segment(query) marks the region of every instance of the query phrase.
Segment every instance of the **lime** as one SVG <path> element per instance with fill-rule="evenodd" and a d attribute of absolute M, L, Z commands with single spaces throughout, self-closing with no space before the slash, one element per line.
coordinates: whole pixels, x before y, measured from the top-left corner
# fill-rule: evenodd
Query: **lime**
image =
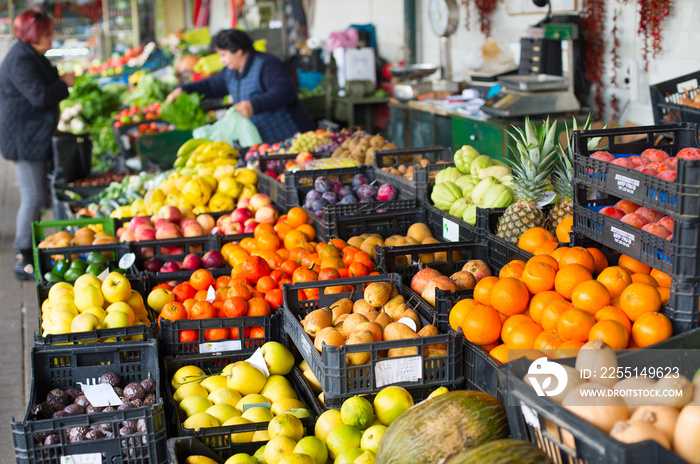
<path fill-rule="evenodd" d="M 253 460 L 255 459 L 249 455 L 245 453 L 239 453 L 229 457 L 224 464 L 257 464 L 257 460 Z"/>
<path fill-rule="evenodd" d="M 395 386 L 391 386 L 385 388 L 378 393 L 374 400 L 374 407 L 378 418 L 384 425 L 388 426 L 405 411 L 414 405 L 413 398 L 407 390 L 401 387 Z"/>
<path fill-rule="evenodd" d="M 101 264 L 97 263 L 93 263 L 93 264 L 88 265 L 85 271 L 85 273 L 90 274 L 96 276 L 100 275 L 105 269 L 105 266 Z"/>
<path fill-rule="evenodd" d="M 265 462 L 264 459 L 264 457 L 265 445 L 263 445 L 254 453 L 253 457 L 259 461 L 257 462 L 261 462 L 261 463 Z"/>
<path fill-rule="evenodd" d="M 79 259 L 76 259 L 71 262 L 69 269 L 79 270 L 82 275 L 86 269 L 88 265 L 86 262 Z"/>
<path fill-rule="evenodd" d="M 314 436 L 307 436 L 298 441 L 294 449 L 295 453 L 305 454 L 309 456 L 314 460 L 315 464 L 325 464 L 328 460 L 328 450 L 324 442 L 320 439 Z"/>
<path fill-rule="evenodd" d="M 304 436 L 304 428 L 300 419 L 290 414 L 281 414 L 270 420 L 268 426 L 268 431 L 271 438 L 278 436 L 286 436 L 291 438 L 296 441 L 298 441 Z"/>
<path fill-rule="evenodd" d="M 369 427 L 372 423 L 374 419 L 374 411 L 371 403 L 363 397 L 359 396 L 355 396 L 345 400 L 341 407 L 341 415 L 342 421 L 346 424 L 356 426 L 359 430 L 363 430 Z"/>
<path fill-rule="evenodd" d="M 358 448 L 359 450 L 362 435 L 359 429 L 354 426 L 346 424 L 341 424 L 336 427 L 328 434 L 326 442 L 331 458 L 334 459 L 344 450 L 348 448 Z"/>
<path fill-rule="evenodd" d="M 52 272 L 62 276 L 66 271 L 69 268 L 70 264 L 68 260 L 62 259 L 57 261 L 56 262 L 53 267 Z"/>

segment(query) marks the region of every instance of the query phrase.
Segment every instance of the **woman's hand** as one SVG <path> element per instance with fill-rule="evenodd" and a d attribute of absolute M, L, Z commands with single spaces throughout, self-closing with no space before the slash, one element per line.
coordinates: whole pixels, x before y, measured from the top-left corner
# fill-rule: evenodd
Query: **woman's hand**
<path fill-rule="evenodd" d="M 234 106 L 235 110 L 244 117 L 249 118 L 254 114 L 253 108 L 251 103 L 249 100 L 245 100 L 238 103 Z"/>
<path fill-rule="evenodd" d="M 67 73 L 60 76 L 60 80 L 62 80 L 68 87 L 72 87 L 74 85 L 75 81 L 75 75 L 72 73 Z"/>
<path fill-rule="evenodd" d="M 172 103 L 176 98 L 180 96 L 183 92 L 182 88 L 177 87 L 166 97 L 165 103 Z"/>

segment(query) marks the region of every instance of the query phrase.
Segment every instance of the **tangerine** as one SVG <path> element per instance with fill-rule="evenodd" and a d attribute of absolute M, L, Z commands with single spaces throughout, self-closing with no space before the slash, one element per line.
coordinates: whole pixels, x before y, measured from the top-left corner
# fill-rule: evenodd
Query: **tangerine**
<path fill-rule="evenodd" d="M 483 278 L 475 285 L 473 293 L 474 300 L 483 305 L 491 306 L 491 292 L 493 287 L 500 279 L 494 276 L 488 276 Z"/>
<path fill-rule="evenodd" d="M 298 247 L 305 248 L 308 244 L 309 240 L 308 236 L 301 231 L 297 229 L 293 229 L 285 235 L 283 243 L 285 248 L 291 251 L 293 249 Z"/>
<path fill-rule="evenodd" d="M 630 335 L 632 326 L 631 322 L 625 313 L 620 309 L 613 306 L 606 306 L 594 314 L 594 317 L 598 322 L 604 320 L 613 320 L 621 324 L 626 330 Z"/>
<path fill-rule="evenodd" d="M 511 277 L 519 279 L 524 271 L 525 266 L 525 262 L 521 260 L 511 260 L 506 266 L 502 267 L 499 273 L 498 277 L 500 278 Z"/>
<path fill-rule="evenodd" d="M 642 274 L 649 274 L 651 270 L 651 267 L 627 255 L 623 254 L 619 256 L 618 265 L 624 268 L 631 274 L 639 273 Z"/>
<path fill-rule="evenodd" d="M 193 342 L 198 341 L 199 337 L 198 332 L 197 330 L 189 329 L 187 330 L 181 330 L 179 333 L 179 341 L 182 343 L 189 343 Z"/>
<path fill-rule="evenodd" d="M 464 331 L 465 338 L 474 344 L 481 345 L 492 343 L 498 340 L 501 332 L 502 325 L 500 316 L 494 308 L 483 305 L 477 305 L 464 315 L 462 327 Z"/>
<path fill-rule="evenodd" d="M 508 362 L 508 346 L 505 344 L 501 344 L 489 351 L 489 355 L 496 360 L 499 364 L 503 364 Z"/>
<path fill-rule="evenodd" d="M 564 267 L 570 264 L 578 264 L 583 266 L 590 271 L 591 274 L 595 272 L 596 268 L 595 264 L 595 259 L 591 253 L 586 248 L 579 246 L 575 246 L 570 248 L 569 248 L 564 252 L 559 260 L 558 260 L 560 267 Z"/>
<path fill-rule="evenodd" d="M 361 277 L 369 275 L 369 270 L 365 265 L 360 262 L 352 262 L 348 268 L 348 272 L 349 276 L 354 277 Z"/>
<path fill-rule="evenodd" d="M 300 207 L 293 207 L 288 211 L 286 223 L 293 228 L 296 228 L 304 224 L 307 224 L 309 218 L 306 210 Z"/>
<path fill-rule="evenodd" d="M 570 300 L 574 288 L 579 284 L 592 279 L 592 272 L 587 268 L 580 264 L 575 263 L 565 265 L 560 261 L 560 268 L 555 277 L 555 290 L 568 300 Z"/>
<path fill-rule="evenodd" d="M 270 304 L 262 297 L 255 297 L 248 301 L 248 310 L 246 316 L 250 317 L 261 316 L 268 316 L 272 313 Z"/>
<path fill-rule="evenodd" d="M 214 284 L 214 278 L 211 272 L 205 269 L 198 269 L 193 272 L 189 280 L 193 288 L 198 291 L 206 290 Z"/>
<path fill-rule="evenodd" d="M 575 340 L 583 342 L 587 342 L 589 333 L 591 329 L 596 323 L 593 315 L 586 311 L 578 308 L 571 308 L 561 314 L 557 322 L 557 331 L 560 337 L 564 340 Z"/>
<path fill-rule="evenodd" d="M 264 294 L 275 288 L 276 288 L 276 282 L 269 276 L 264 276 L 259 279 L 257 283 L 255 288 L 259 291 Z"/>
<path fill-rule="evenodd" d="M 201 300 L 196 302 L 189 311 L 190 319 L 210 319 L 216 317 L 216 310 L 212 303 L 205 300 Z"/>
<path fill-rule="evenodd" d="M 667 305 L 669 301 L 670 297 L 670 288 L 666 287 L 657 287 L 657 291 L 659 292 L 661 298 L 661 302 L 663 306 Z"/>
<path fill-rule="evenodd" d="M 271 271 L 270 266 L 265 259 L 256 256 L 252 256 L 245 260 L 242 266 L 242 274 L 247 280 L 254 284 L 262 277 L 269 275 Z"/>
<path fill-rule="evenodd" d="M 469 298 L 464 298 L 466 299 L 459 300 L 451 309 L 448 317 L 450 326 L 456 333 L 460 327 L 464 331 L 463 324 L 464 318 L 468 312 L 479 304 L 478 302 L 473 299 Z"/>
<path fill-rule="evenodd" d="M 281 289 L 275 288 L 266 293 L 264 298 L 269 304 L 271 308 L 275 310 L 283 305 L 283 293 Z"/>
<path fill-rule="evenodd" d="M 264 232 L 257 237 L 258 243 L 258 249 L 265 251 L 275 251 L 280 247 L 281 243 L 280 239 L 274 231 L 272 232 Z"/>
<path fill-rule="evenodd" d="M 507 345 L 510 350 L 520 350 L 531 349 L 534 347 L 534 343 L 537 337 L 543 330 L 542 326 L 533 322 L 531 323 L 524 323 L 518 325 L 511 330 Z"/>
<path fill-rule="evenodd" d="M 570 233 L 572 232 L 573 222 L 573 216 L 567 216 L 558 223 L 556 227 L 556 235 L 558 242 L 566 243 L 570 243 Z"/>
<path fill-rule="evenodd" d="M 541 255 L 548 255 L 552 256 L 555 251 L 559 246 L 558 242 L 553 241 L 549 242 L 545 242 L 536 248 L 532 254 L 536 256 Z"/>
<path fill-rule="evenodd" d="M 183 303 L 175 301 L 165 303 L 158 317 L 159 327 L 160 325 L 160 319 L 166 319 L 171 321 L 188 319 L 188 312 Z"/>
<path fill-rule="evenodd" d="M 294 229 L 293 227 L 286 223 L 287 222 L 283 223 L 278 222 L 274 227 L 274 230 L 277 235 L 279 239 L 283 241 L 287 233 Z"/>
<path fill-rule="evenodd" d="M 528 261 L 528 262 L 520 278 L 531 294 L 535 294 L 552 290 L 554 287 L 554 283 L 556 275 L 556 270 L 550 265 L 544 262 L 532 261 L 532 259 Z M 546 255 L 540 255 L 544 257 L 552 258 Z"/>
<path fill-rule="evenodd" d="M 565 298 L 555 291 L 545 291 L 535 295 L 531 298 L 529 308 L 529 315 L 537 324 L 542 324 L 542 316 L 544 308 L 552 301 L 558 299 L 563 299 Z"/>
<path fill-rule="evenodd" d="M 627 348 L 629 341 L 629 333 L 625 327 L 618 321 L 610 319 L 604 319 L 595 323 L 590 330 L 588 337 L 588 341 L 592 341 L 600 339 L 612 348 L 618 350 Z"/>
<path fill-rule="evenodd" d="M 502 325 L 500 336 L 502 341 L 507 344 L 509 340 L 509 336 L 511 332 L 514 328 L 520 324 L 525 323 L 530 323 L 534 322 L 532 318 L 523 314 L 517 314 L 506 318 Z"/>
<path fill-rule="evenodd" d="M 590 280 L 579 284 L 572 290 L 571 301 L 575 308 L 584 310 L 593 315 L 599 310 L 606 306 L 610 305 L 611 298 L 607 289 L 603 284 L 596 280 Z"/>
<path fill-rule="evenodd" d="M 661 306 L 661 297 L 656 287 L 643 283 L 633 283 L 624 289 L 620 296 L 620 308 L 633 323 L 643 314 L 653 312 L 658 312 Z"/>
<path fill-rule="evenodd" d="M 254 238 L 259 239 L 262 235 L 267 234 L 272 234 L 276 235 L 276 233 L 273 224 L 264 223 L 260 223 L 254 227 L 253 235 L 254 233 Z"/>
<path fill-rule="evenodd" d="M 604 285 L 607 289 L 612 299 L 618 297 L 627 286 L 633 283 L 631 276 L 627 270 L 619 266 L 610 266 L 605 269 L 597 276 L 596 280 Z"/>
<path fill-rule="evenodd" d="M 556 299 L 549 302 L 543 309 L 541 319 L 541 324 L 544 330 L 556 330 L 560 316 L 565 312 L 573 308 L 573 305 L 568 301 L 564 299 Z"/>
<path fill-rule="evenodd" d="M 590 252 L 594 259 L 595 263 L 595 274 L 598 274 L 608 267 L 608 259 L 602 251 L 597 248 L 592 247 L 585 248 Z"/>
<path fill-rule="evenodd" d="M 174 295 L 177 302 L 183 302 L 188 299 L 193 298 L 196 292 L 193 286 L 187 280 L 173 287 L 172 292 Z"/>
<path fill-rule="evenodd" d="M 632 327 L 632 337 L 636 346 L 640 348 L 644 348 L 667 339 L 672 336 L 672 324 L 668 317 L 658 312 L 648 312 L 640 316 L 634 323 Z"/>
<path fill-rule="evenodd" d="M 658 287 L 658 283 L 651 275 L 647 274 L 636 273 L 631 275 L 632 282 L 635 283 L 644 283 L 650 285 L 654 287 Z"/>
<path fill-rule="evenodd" d="M 532 263 L 541 262 L 547 264 L 555 270 L 555 272 L 558 271 L 559 267 L 558 261 L 548 254 L 540 254 L 534 256 L 527 261 L 526 266 Z"/>
<path fill-rule="evenodd" d="M 536 338 L 534 342 L 533 348 L 537 350 L 553 350 L 558 348 L 563 342 L 563 341 L 559 336 L 556 331 L 545 331 L 543 330 Z"/>
<path fill-rule="evenodd" d="M 562 255 L 568 251 L 570 249 L 567 247 L 558 247 L 555 249 L 550 253 L 552 257 L 556 259 L 558 263 L 560 260 Z"/>
<path fill-rule="evenodd" d="M 211 328 L 204 330 L 204 336 L 205 340 L 209 341 L 213 341 L 222 340 L 228 339 L 229 335 L 229 328 Z"/>
<path fill-rule="evenodd" d="M 305 234 L 308 238 L 309 241 L 313 241 L 316 237 L 316 231 L 313 225 L 309 224 L 302 224 L 295 229 Z"/>
<path fill-rule="evenodd" d="M 537 248 L 545 242 L 551 242 L 555 241 L 553 234 L 546 229 L 541 227 L 533 227 L 524 232 L 519 239 L 518 243 L 518 247 L 530 253 L 534 253 Z"/>
<path fill-rule="evenodd" d="M 658 270 L 653 267 L 650 272 L 650 276 L 654 278 L 657 283 L 659 287 L 663 287 L 670 288 L 672 279 L 669 275 Z"/>

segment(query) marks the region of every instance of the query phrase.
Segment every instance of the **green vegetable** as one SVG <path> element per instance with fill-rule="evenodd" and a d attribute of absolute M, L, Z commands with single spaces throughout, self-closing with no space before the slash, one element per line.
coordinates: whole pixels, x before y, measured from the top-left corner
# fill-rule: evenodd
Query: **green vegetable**
<path fill-rule="evenodd" d="M 491 158 L 487 155 L 482 155 L 472 160 L 470 167 L 470 174 L 473 176 L 478 176 L 479 170 L 481 169 L 490 167 L 492 165 Z"/>
<path fill-rule="evenodd" d="M 446 181 L 435 185 L 431 194 L 431 199 L 437 208 L 443 211 L 449 211 L 453 203 L 463 196 L 460 188 L 453 182 Z"/>
<path fill-rule="evenodd" d="M 461 173 L 466 174 L 470 174 L 470 165 L 472 161 L 476 158 L 480 156 L 477 150 L 471 146 L 465 145 L 455 152 L 453 156 L 453 160 L 455 164 L 455 166 Z"/>
<path fill-rule="evenodd" d="M 205 113 L 200 105 L 202 97 L 196 93 L 182 93 L 171 103 L 166 103 L 161 106 L 161 118 L 165 121 L 175 125 L 179 130 L 190 130 L 204 125 L 210 122 L 210 116 Z"/>
<path fill-rule="evenodd" d="M 471 225 L 475 225 L 476 223 L 477 210 L 477 206 L 473 204 L 470 204 L 466 209 L 463 214 L 462 219 L 466 222 Z"/>
<path fill-rule="evenodd" d="M 480 180 L 469 175 L 463 175 L 454 182 L 461 189 L 464 196 L 470 198 L 473 190 Z"/>
<path fill-rule="evenodd" d="M 449 214 L 456 217 L 461 218 L 466 210 L 471 204 L 471 200 L 467 198 L 461 198 L 453 203 L 449 210 Z"/>
<path fill-rule="evenodd" d="M 442 170 L 436 175 L 435 182 L 437 183 L 441 183 L 446 181 L 455 182 L 461 177 L 461 172 L 454 167 L 447 167 Z"/>
<path fill-rule="evenodd" d="M 482 205 L 483 200 L 485 196 L 489 189 L 496 185 L 499 185 L 498 181 L 492 177 L 488 177 L 483 179 L 476 185 L 472 191 L 471 197 L 474 204 L 478 205 Z"/>
<path fill-rule="evenodd" d="M 486 208 L 501 208 L 506 207 L 513 203 L 513 197 L 509 188 L 501 184 L 499 184 L 491 187 L 486 193 L 483 199 L 481 207 Z"/>
<path fill-rule="evenodd" d="M 166 97 L 174 87 L 173 83 L 158 79 L 148 72 L 144 72 L 134 90 L 124 94 L 123 103 L 127 106 L 138 106 L 142 107 L 157 102 L 164 101 Z"/>

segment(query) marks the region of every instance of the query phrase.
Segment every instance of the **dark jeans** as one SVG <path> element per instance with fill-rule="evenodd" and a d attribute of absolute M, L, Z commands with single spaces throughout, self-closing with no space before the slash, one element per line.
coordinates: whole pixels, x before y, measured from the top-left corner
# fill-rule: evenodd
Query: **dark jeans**
<path fill-rule="evenodd" d="M 14 246 L 15 250 L 29 250 L 33 248 L 32 237 L 32 222 L 40 220 L 42 207 L 46 196 L 47 172 L 46 161 L 14 161 L 17 181 L 20 192 L 20 206 L 17 213 Z"/>

